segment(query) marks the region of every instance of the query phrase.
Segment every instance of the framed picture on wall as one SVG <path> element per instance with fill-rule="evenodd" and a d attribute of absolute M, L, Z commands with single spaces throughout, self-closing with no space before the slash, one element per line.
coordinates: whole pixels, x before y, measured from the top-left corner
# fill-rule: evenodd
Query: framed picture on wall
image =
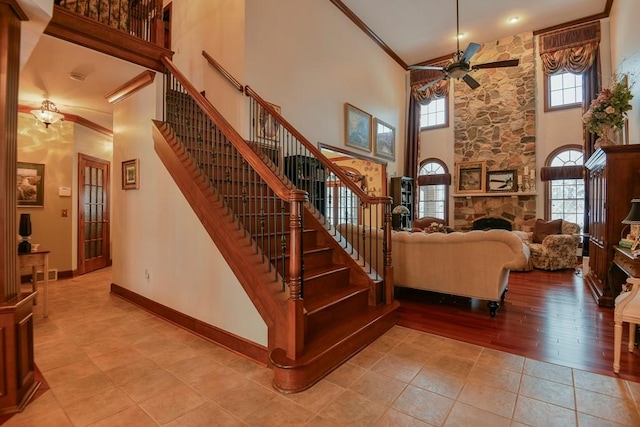
<path fill-rule="evenodd" d="M 371 115 L 348 103 L 345 103 L 345 145 L 360 149 L 366 151 L 371 152 L 371 143 L 372 117 Z"/>
<path fill-rule="evenodd" d="M 126 190 L 133 189 L 139 189 L 139 159 L 131 159 L 133 160 L 122 161 L 122 189 Z"/>
<path fill-rule="evenodd" d="M 20 207 L 44 207 L 44 164 L 17 162 L 17 205 Z"/>
<path fill-rule="evenodd" d="M 499 171 L 489 171 L 487 174 L 487 192 L 517 192 L 517 170 L 501 170 Z"/>
<path fill-rule="evenodd" d="M 460 194 L 471 193 L 480 193 L 485 192 L 485 186 L 486 164 L 484 161 L 471 161 L 469 162 L 461 162 L 456 165 L 456 193 Z"/>
<path fill-rule="evenodd" d="M 375 139 L 374 150 L 375 154 L 386 159 L 395 160 L 395 128 L 392 126 L 376 118 L 374 123 Z"/>

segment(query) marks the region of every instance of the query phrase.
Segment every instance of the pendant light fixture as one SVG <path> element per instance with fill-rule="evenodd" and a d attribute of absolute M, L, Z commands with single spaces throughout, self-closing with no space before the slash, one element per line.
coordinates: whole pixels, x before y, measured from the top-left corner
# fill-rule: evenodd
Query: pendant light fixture
<path fill-rule="evenodd" d="M 43 101 L 40 109 L 31 110 L 31 112 L 38 121 L 44 123 L 45 127 L 48 128 L 48 126 L 57 122 L 64 119 L 64 116 L 59 111 L 53 102 L 46 99 Z"/>

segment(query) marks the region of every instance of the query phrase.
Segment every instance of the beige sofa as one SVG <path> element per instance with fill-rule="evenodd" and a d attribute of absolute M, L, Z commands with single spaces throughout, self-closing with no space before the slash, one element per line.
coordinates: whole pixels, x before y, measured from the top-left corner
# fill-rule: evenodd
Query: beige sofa
<path fill-rule="evenodd" d="M 506 230 L 489 230 L 485 231 L 456 232 L 452 233 L 392 232 L 392 262 L 394 269 L 394 280 L 396 285 L 406 287 L 487 300 L 491 316 L 495 316 L 500 300 L 504 300 L 507 287 L 510 270 L 523 270 L 528 265 L 530 252 L 526 243 L 514 233 Z M 382 243 L 383 233 L 380 229 L 372 233 L 368 228 L 364 235 L 366 240 L 373 238 L 372 242 L 365 243 L 366 247 L 373 243 L 372 247 L 379 247 L 377 265 L 382 265 Z M 344 236 L 361 236 L 353 245 L 356 250 L 364 244 L 360 240 L 363 236 L 361 226 L 350 226 Z M 345 225 L 339 225 L 339 231 L 345 231 Z"/>

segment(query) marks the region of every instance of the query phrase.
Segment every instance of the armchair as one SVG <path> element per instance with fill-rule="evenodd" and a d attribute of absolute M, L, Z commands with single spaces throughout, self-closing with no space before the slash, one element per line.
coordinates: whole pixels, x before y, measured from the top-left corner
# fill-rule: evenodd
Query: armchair
<path fill-rule="evenodd" d="M 570 268 L 575 268 L 577 261 L 577 250 L 581 239 L 577 235 L 580 231 L 580 225 L 562 220 L 546 222 L 538 218 L 535 224 L 533 232 L 526 233 L 531 255 L 531 261 L 534 268 L 549 270 L 556 270 Z M 547 232 L 559 224 L 558 230 L 555 232 L 545 233 Z"/>

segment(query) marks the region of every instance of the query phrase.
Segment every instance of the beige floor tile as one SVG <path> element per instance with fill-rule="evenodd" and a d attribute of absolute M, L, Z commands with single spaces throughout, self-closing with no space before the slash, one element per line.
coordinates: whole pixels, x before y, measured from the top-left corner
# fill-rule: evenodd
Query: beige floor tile
<path fill-rule="evenodd" d="M 70 340 L 51 341 L 45 345 L 35 347 L 35 361 L 39 368 L 43 373 L 53 369 L 69 365 L 76 362 L 86 360 L 89 358 L 80 350 L 81 349 Z"/>
<path fill-rule="evenodd" d="M 395 340 L 402 341 L 410 338 L 417 332 L 408 328 L 396 325 L 386 332 L 384 335 L 390 338 L 397 339 Z"/>
<path fill-rule="evenodd" d="M 423 348 L 430 352 L 434 352 L 439 350 L 441 346 L 445 343 L 446 339 L 435 335 L 420 332 L 411 336 L 405 340 L 405 342 L 413 344 Z"/>
<path fill-rule="evenodd" d="M 453 399 L 457 399 L 464 385 L 464 379 L 459 377 L 429 366 L 425 366 L 416 376 L 411 383 L 413 385 L 447 397 Z"/>
<path fill-rule="evenodd" d="M 319 415 L 324 418 L 339 423 L 355 426 L 371 426 L 382 416 L 386 409 L 383 405 L 371 401 L 359 394 L 349 390 L 345 390 L 340 396 L 320 411 Z"/>
<path fill-rule="evenodd" d="M 315 413 L 319 413 L 322 409 L 344 392 L 345 389 L 325 379 L 319 382 L 309 389 L 301 393 L 295 393 L 286 395 L 286 397 L 301 406 Z"/>
<path fill-rule="evenodd" d="M 65 411 L 75 426 L 81 426 L 88 425 L 108 417 L 135 406 L 135 403 L 123 392 L 116 388 L 106 390 L 102 390 L 101 393 L 86 399 L 78 401 L 64 408 Z"/>
<path fill-rule="evenodd" d="M 392 337 L 385 334 L 377 339 L 372 343 L 368 347 L 376 351 L 383 353 L 387 353 L 401 342 L 401 340 Z"/>
<path fill-rule="evenodd" d="M 406 383 L 388 377 L 374 372 L 368 371 L 354 382 L 348 389 L 355 391 L 371 401 L 378 402 L 388 406 L 397 398 L 407 385 Z"/>
<path fill-rule="evenodd" d="M 535 377 L 523 375 L 520 390 L 520 395 L 525 396 L 559 406 L 573 410 L 575 409 L 575 401 L 574 388 L 566 385 Z"/>
<path fill-rule="evenodd" d="M 586 414 L 582 413 L 577 413 L 578 421 L 578 425 L 581 427 L 621 427 L 624 425 L 606 420 Z"/>
<path fill-rule="evenodd" d="M 114 388 L 115 384 L 109 377 L 102 372 L 98 372 L 73 381 L 70 381 L 56 386 L 51 389 L 59 403 L 63 406 L 67 406 L 77 401 L 86 399 L 92 396 L 102 393 L 103 390 Z"/>
<path fill-rule="evenodd" d="M 622 399 L 582 389 L 576 388 L 575 390 L 577 411 L 600 418 L 626 425 L 635 426 L 640 426 L 640 418 L 636 404 L 633 400 Z"/>
<path fill-rule="evenodd" d="M 572 369 L 567 367 L 557 365 L 545 362 L 538 361 L 530 359 L 526 359 L 523 372 L 525 374 L 536 377 L 568 385 L 573 386 L 573 376 Z"/>
<path fill-rule="evenodd" d="M 132 347 L 127 347 L 127 348 L 117 351 L 107 353 L 96 356 L 91 359 L 98 367 L 104 371 L 112 369 L 144 360 L 148 360 L 146 357 Z"/>
<path fill-rule="evenodd" d="M 229 392 L 246 381 L 245 377 L 224 367 L 220 367 L 220 369 L 202 376 L 194 378 L 185 382 L 195 390 L 207 398 L 215 402 L 216 402 L 219 397 Z"/>
<path fill-rule="evenodd" d="M 564 408 L 524 396 L 519 396 L 513 419 L 534 427 L 564 427 L 577 426 L 577 419 L 575 411 Z"/>
<path fill-rule="evenodd" d="M 517 394 L 503 390 L 481 382 L 466 382 L 458 400 L 480 409 L 508 418 L 512 418 L 517 396 Z"/>
<path fill-rule="evenodd" d="M 388 354 L 407 359 L 418 363 L 423 364 L 430 358 L 432 352 L 418 345 L 408 342 L 400 342 L 397 346 L 390 350 Z"/>
<path fill-rule="evenodd" d="M 314 413 L 281 396 L 277 396 L 266 404 L 243 419 L 250 426 L 262 427 L 272 426 L 276 427 L 289 425 L 290 426 L 297 426 L 302 425 L 313 418 L 315 415 Z"/>
<path fill-rule="evenodd" d="M 141 378 L 137 378 L 125 383 L 120 386 L 134 402 L 141 402 L 146 400 L 169 389 L 180 387 L 186 385 L 169 373 L 159 367 L 158 369 Z"/>
<path fill-rule="evenodd" d="M 486 348 L 484 348 L 481 353 L 478 359 L 478 362 L 486 365 L 493 365 L 498 366 L 504 369 L 520 373 L 523 371 L 525 359 L 524 357 Z"/>
<path fill-rule="evenodd" d="M 406 383 L 410 383 L 423 366 L 421 362 L 416 362 L 411 360 L 388 354 L 372 367 L 371 370 Z"/>
<path fill-rule="evenodd" d="M 517 393 L 520 386 L 521 377 L 522 377 L 521 373 L 505 369 L 500 364 L 488 364 L 479 362 L 474 365 L 466 379 L 467 381 L 484 382 L 493 386 L 513 393 Z"/>
<path fill-rule="evenodd" d="M 140 403 L 139 406 L 153 419 L 160 424 L 165 424 L 201 405 L 205 400 L 196 392 L 186 385 L 180 385 L 180 386 L 166 390 Z"/>
<path fill-rule="evenodd" d="M 385 356 L 385 353 L 380 352 L 370 348 L 366 347 L 350 359 L 349 362 L 359 366 L 366 369 L 369 369 L 381 359 Z"/>
<path fill-rule="evenodd" d="M 237 417 L 244 420 L 255 411 L 262 408 L 270 403 L 273 399 L 277 397 L 277 393 L 272 389 L 267 389 L 243 377 L 233 388 L 229 388 L 225 393 L 219 394 L 215 398 L 214 402 L 228 412 Z"/>
<path fill-rule="evenodd" d="M 164 368 L 183 381 L 188 383 L 204 376 L 211 374 L 227 371 L 227 368 L 221 365 L 208 356 L 199 355 L 167 366 L 164 367 Z"/>
<path fill-rule="evenodd" d="M 157 423 L 150 418 L 142 409 L 136 406 L 110 416 L 90 425 L 90 427 L 108 427 L 121 426 L 150 427 L 156 427 Z"/>
<path fill-rule="evenodd" d="M 427 427 L 432 425 L 425 422 L 412 417 L 408 415 L 398 411 L 390 408 L 385 413 L 375 424 L 376 427 Z"/>
<path fill-rule="evenodd" d="M 511 420 L 507 418 L 486 411 L 480 410 L 474 407 L 461 402 L 456 402 L 450 412 L 444 425 L 446 427 L 456 427 L 467 426 L 471 427 L 480 426 L 503 427 L 511 427 Z"/>
<path fill-rule="evenodd" d="M 105 373 L 113 380 L 115 384 L 120 385 L 124 384 L 134 379 L 141 378 L 155 371 L 159 368 L 157 364 L 149 359 L 145 358 L 142 358 L 130 363 L 106 370 Z"/>
<path fill-rule="evenodd" d="M 273 371 L 271 368 L 260 366 L 258 368 L 246 374 L 246 377 L 268 389 L 273 388 Z"/>
<path fill-rule="evenodd" d="M 38 413 L 31 417 L 19 416 L 14 416 L 5 423 L 1 425 L 5 427 L 34 427 L 38 426 L 55 427 L 73 427 L 73 424 L 62 408 L 57 408 L 50 411 Z"/>
<path fill-rule="evenodd" d="M 80 349 L 91 358 L 107 353 L 122 351 L 129 348 L 129 342 L 121 337 L 115 337 L 113 338 L 103 339 L 87 343 L 79 344 Z"/>
<path fill-rule="evenodd" d="M 239 357 L 230 361 L 223 366 L 225 366 L 234 371 L 245 376 L 247 376 L 262 366 L 256 362 L 243 357 Z"/>
<path fill-rule="evenodd" d="M 467 358 L 476 361 L 480 355 L 483 348 L 479 346 L 449 339 L 444 339 L 438 348 L 438 352 L 447 352 L 451 354 L 455 354 L 458 358 Z"/>
<path fill-rule="evenodd" d="M 204 402 L 203 404 L 193 409 L 181 416 L 164 425 L 167 427 L 183 427 L 187 426 L 192 427 L 210 427 L 214 425 L 221 427 L 230 427 L 243 426 L 247 425 L 218 406 L 211 402 Z"/>
<path fill-rule="evenodd" d="M 620 379 L 592 373 L 580 370 L 574 370 L 574 381 L 575 387 L 615 397 L 627 399 L 632 398 L 632 395 L 624 380 Z"/>
<path fill-rule="evenodd" d="M 440 350 L 433 354 L 425 364 L 428 367 L 437 369 L 449 375 L 457 376 L 464 379 L 468 376 L 475 364 L 475 359 L 462 357 L 458 357 L 455 353 L 451 353 Z"/>
<path fill-rule="evenodd" d="M 59 368 L 53 369 L 44 374 L 43 375 L 50 387 L 55 387 L 62 384 L 80 379 L 92 374 L 100 372 L 100 370 L 96 364 L 90 359 L 86 359 L 79 362 L 74 363 Z"/>
<path fill-rule="evenodd" d="M 401 394 L 392 405 L 393 408 L 403 413 L 432 425 L 439 426 L 443 425 L 455 401 L 453 400 L 421 388 L 409 385 Z"/>
<path fill-rule="evenodd" d="M 339 386 L 344 388 L 348 388 L 352 384 L 361 376 L 366 372 L 366 369 L 354 364 L 349 361 L 336 369 L 327 376 L 326 380 L 338 385 Z"/>

